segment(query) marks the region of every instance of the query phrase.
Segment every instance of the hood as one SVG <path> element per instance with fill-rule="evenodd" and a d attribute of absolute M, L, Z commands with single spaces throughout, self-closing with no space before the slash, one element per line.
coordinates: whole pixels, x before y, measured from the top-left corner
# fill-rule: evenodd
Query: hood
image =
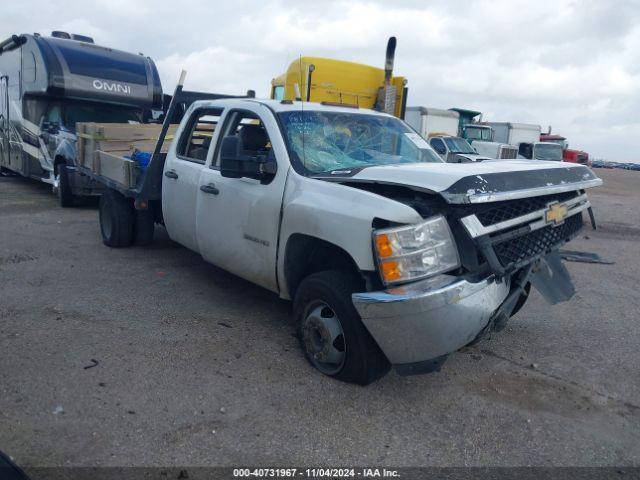
<path fill-rule="evenodd" d="M 484 155 L 478 154 L 454 153 L 449 153 L 447 161 L 449 163 L 462 163 L 477 162 L 481 162 L 487 160 L 491 160 L 491 158 Z"/>
<path fill-rule="evenodd" d="M 449 203 L 477 203 L 522 198 L 587 188 L 601 185 L 602 181 L 587 166 L 560 162 L 553 162 L 522 160 L 479 162 L 457 164 L 447 163 L 426 163 L 402 164 L 368 167 L 355 172 L 349 177 L 348 182 L 367 182 L 407 186 L 416 189 L 440 194 Z M 344 178 L 330 178 L 335 181 L 346 181 Z"/>

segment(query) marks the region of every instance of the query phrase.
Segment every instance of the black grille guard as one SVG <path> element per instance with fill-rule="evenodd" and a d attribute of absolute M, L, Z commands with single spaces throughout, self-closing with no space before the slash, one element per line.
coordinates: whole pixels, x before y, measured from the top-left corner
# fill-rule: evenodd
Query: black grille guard
<path fill-rule="evenodd" d="M 576 236 L 583 227 L 582 212 L 589 209 L 591 205 L 585 193 L 579 193 L 569 199 L 560 201 L 551 201 L 544 207 L 519 216 L 495 223 L 484 225 L 476 213 L 458 219 L 495 274 L 500 278 L 536 261 L 541 257 L 558 248 Z"/>

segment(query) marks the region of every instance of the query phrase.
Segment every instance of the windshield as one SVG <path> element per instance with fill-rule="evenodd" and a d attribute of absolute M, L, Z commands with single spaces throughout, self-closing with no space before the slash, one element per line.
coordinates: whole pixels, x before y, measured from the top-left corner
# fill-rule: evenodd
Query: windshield
<path fill-rule="evenodd" d="M 452 153 L 471 154 L 475 154 L 476 152 L 466 140 L 458 137 L 445 137 L 444 139 L 450 152 Z"/>
<path fill-rule="evenodd" d="M 536 144 L 534 149 L 535 153 L 534 155 L 535 159 L 540 160 L 562 161 L 563 157 L 562 152 L 562 148 L 560 145 L 553 143 L 547 144 Z"/>
<path fill-rule="evenodd" d="M 492 128 L 483 127 L 465 126 L 465 135 L 468 140 L 492 141 Z"/>
<path fill-rule="evenodd" d="M 279 113 L 283 125 L 286 140 L 294 161 L 299 161 L 308 172 L 314 174 L 346 169 L 403 163 L 442 163 L 441 159 L 422 138 L 398 119 L 385 116 L 323 111 L 291 111 Z"/>
<path fill-rule="evenodd" d="M 544 141 L 554 143 L 559 145 L 563 148 L 567 148 L 566 140 L 562 139 L 553 139 L 549 140 L 545 139 Z"/>
<path fill-rule="evenodd" d="M 70 130 L 75 131 L 76 123 L 81 122 L 110 123 L 115 123 L 142 122 L 142 110 L 97 103 L 85 102 L 74 102 L 72 103 L 64 103 L 62 109 L 62 124 Z"/>

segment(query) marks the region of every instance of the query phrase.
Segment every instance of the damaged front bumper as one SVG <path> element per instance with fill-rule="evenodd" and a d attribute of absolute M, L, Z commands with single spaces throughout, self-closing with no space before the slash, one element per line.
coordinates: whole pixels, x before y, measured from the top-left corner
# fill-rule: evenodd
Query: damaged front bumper
<path fill-rule="evenodd" d="M 438 368 L 439 360 L 444 356 L 472 342 L 487 325 L 496 311 L 509 295 L 510 287 L 508 278 L 496 283 L 493 275 L 475 281 L 448 275 L 441 275 L 383 291 L 357 293 L 353 294 L 352 300 L 366 327 L 394 367 L 401 373 L 420 373 Z"/>
<path fill-rule="evenodd" d="M 499 330 L 505 325 L 525 291 L 526 284 L 531 283 L 550 304 L 568 301 L 575 293 L 569 273 L 562 263 L 558 252 L 553 251 L 511 276 L 502 277 L 498 282 L 494 274 L 475 280 L 446 275 L 442 275 L 382 291 L 353 293 L 352 300 L 365 326 L 399 374 L 411 374 L 424 373 L 438 369 L 447 355 L 483 336 L 492 329 Z"/>

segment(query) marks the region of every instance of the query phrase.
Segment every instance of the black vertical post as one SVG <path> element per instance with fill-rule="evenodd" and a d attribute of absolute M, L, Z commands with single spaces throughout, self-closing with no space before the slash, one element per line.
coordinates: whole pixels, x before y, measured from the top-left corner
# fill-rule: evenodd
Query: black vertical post
<path fill-rule="evenodd" d="M 139 192 L 139 198 L 145 200 L 159 199 L 162 185 L 162 174 L 164 167 L 164 160 L 161 153 L 162 146 L 171 123 L 172 118 L 179 101 L 180 94 L 183 89 L 184 82 L 186 75 L 186 71 L 182 70 L 181 74 L 168 108 L 166 112 L 161 131 L 158 139 Z"/>

